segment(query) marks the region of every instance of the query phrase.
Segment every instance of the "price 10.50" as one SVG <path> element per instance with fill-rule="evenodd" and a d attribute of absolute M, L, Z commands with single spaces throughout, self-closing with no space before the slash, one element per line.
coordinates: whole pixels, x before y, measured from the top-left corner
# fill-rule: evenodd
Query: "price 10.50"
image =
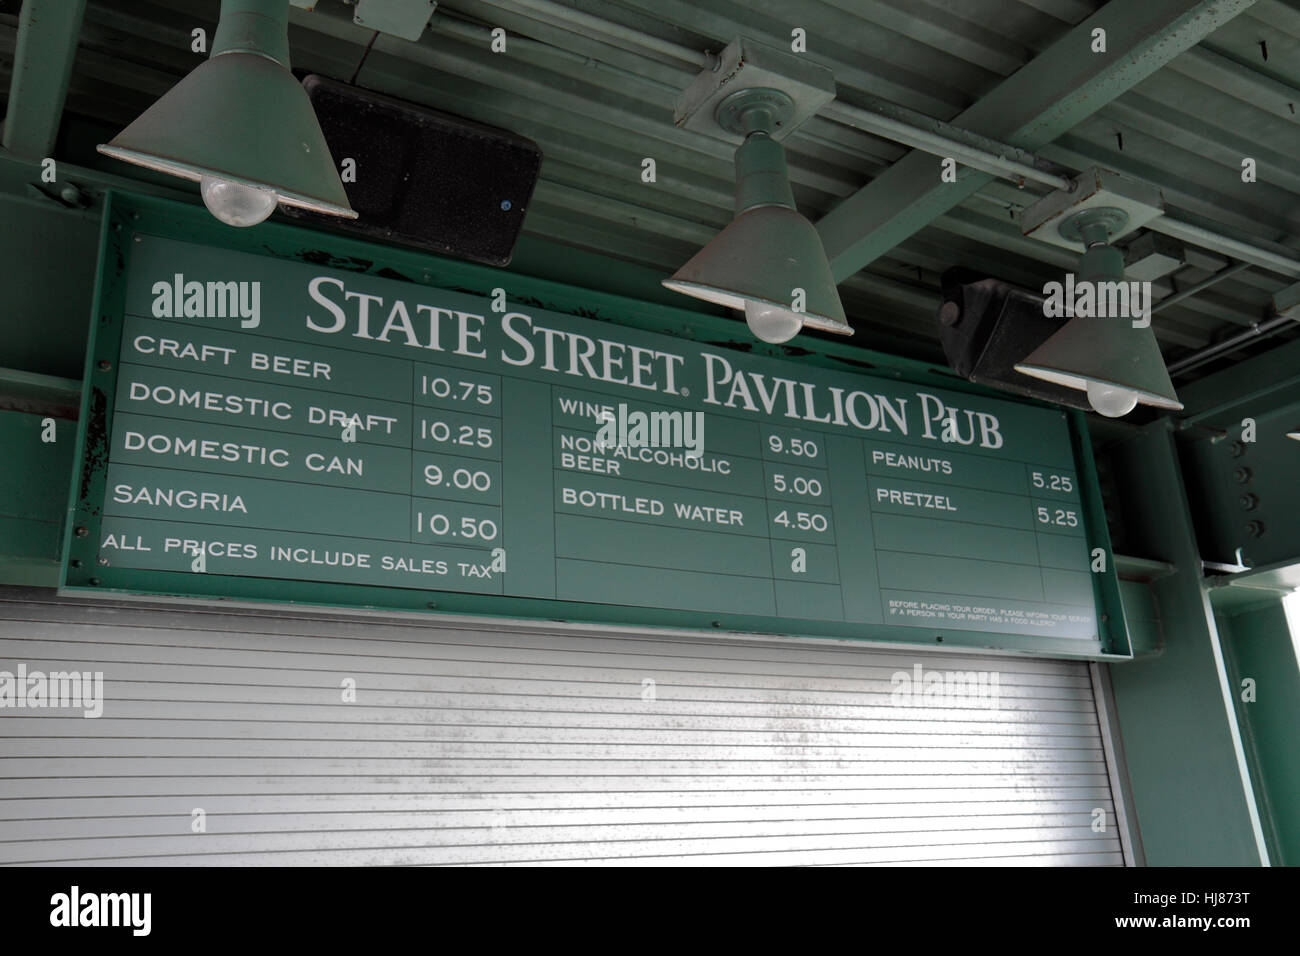
<path fill-rule="evenodd" d="M 438 537 L 458 537 L 488 541 L 495 540 L 498 534 L 498 527 L 495 521 L 488 519 L 478 519 L 468 516 L 459 516 L 459 527 L 456 526 L 455 518 L 442 513 L 425 514 L 422 510 L 416 513 L 417 523 L 416 532 L 421 535 L 427 534 Z"/>
<path fill-rule="evenodd" d="M 1056 526 L 1074 528 L 1080 525 L 1078 514 L 1073 510 L 1058 508 L 1050 508 L 1039 505 L 1036 509 L 1036 518 L 1039 523 Z"/>

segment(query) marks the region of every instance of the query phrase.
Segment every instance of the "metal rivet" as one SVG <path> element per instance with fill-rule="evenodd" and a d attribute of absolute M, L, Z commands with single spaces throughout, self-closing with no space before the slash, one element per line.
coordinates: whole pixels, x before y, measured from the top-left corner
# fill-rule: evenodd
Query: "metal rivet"
<path fill-rule="evenodd" d="M 88 582 L 90 586 L 100 586 L 101 580 L 97 577 L 91 577 Z"/>
<path fill-rule="evenodd" d="M 108 566 L 109 562 L 107 558 L 101 556 L 98 560 L 98 564 L 102 566 Z"/>
<path fill-rule="evenodd" d="M 1249 511 L 1254 510 L 1258 507 L 1259 501 L 1258 497 L 1252 493 L 1247 493 L 1239 497 L 1239 504 L 1245 510 Z"/>
<path fill-rule="evenodd" d="M 1251 469 L 1243 466 L 1234 470 L 1234 477 L 1236 481 L 1243 484 L 1249 482 L 1254 475 Z"/>
<path fill-rule="evenodd" d="M 99 360 L 98 365 L 99 369 L 106 371 L 112 369 L 112 363 L 107 360 Z"/>
<path fill-rule="evenodd" d="M 950 327 L 957 324 L 961 316 L 960 306 L 954 301 L 949 300 L 944 302 L 941 306 L 938 313 L 938 320 L 940 324 L 946 327 Z"/>
<path fill-rule="evenodd" d="M 75 534 L 79 537 L 87 537 L 89 533 L 88 528 L 84 526 L 78 526 L 75 530 Z"/>
<path fill-rule="evenodd" d="M 82 561 L 79 559 L 74 559 L 70 561 L 70 566 L 74 568 L 82 568 Z"/>

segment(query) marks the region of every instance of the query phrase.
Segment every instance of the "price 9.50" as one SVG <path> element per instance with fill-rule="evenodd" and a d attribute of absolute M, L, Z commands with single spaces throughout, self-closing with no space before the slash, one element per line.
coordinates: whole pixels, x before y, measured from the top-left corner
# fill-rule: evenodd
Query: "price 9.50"
<path fill-rule="evenodd" d="M 808 460 L 816 460 L 821 452 L 818 443 L 812 439 L 800 438 L 791 438 L 787 439 L 775 434 L 767 435 L 768 448 L 772 454 Z"/>

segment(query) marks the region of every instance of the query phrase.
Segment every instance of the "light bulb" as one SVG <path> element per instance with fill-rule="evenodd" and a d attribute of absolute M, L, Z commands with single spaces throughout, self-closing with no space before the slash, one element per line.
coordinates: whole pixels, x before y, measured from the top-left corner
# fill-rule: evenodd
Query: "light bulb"
<path fill-rule="evenodd" d="M 277 193 L 273 189 L 246 185 L 204 175 L 200 182 L 201 195 L 208 210 L 219 220 L 229 225 L 237 227 L 253 226 L 267 219 L 278 203 Z"/>
<path fill-rule="evenodd" d="M 1087 394 L 1093 409 L 1103 416 L 1115 418 L 1122 417 L 1134 409 L 1138 400 L 1138 394 L 1132 390 L 1096 381 L 1089 381 L 1087 385 Z"/>
<path fill-rule="evenodd" d="M 747 324 L 754 335 L 761 340 L 773 344 L 783 343 L 793 338 L 803 328 L 803 317 L 788 310 L 777 307 L 751 301 L 747 301 L 744 308 Z"/>

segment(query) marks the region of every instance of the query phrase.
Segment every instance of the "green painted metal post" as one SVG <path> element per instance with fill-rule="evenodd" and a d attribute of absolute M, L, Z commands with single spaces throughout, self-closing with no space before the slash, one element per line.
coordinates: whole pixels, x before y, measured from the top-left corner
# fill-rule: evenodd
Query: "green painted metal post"
<path fill-rule="evenodd" d="M 1300 709 L 1300 671 L 1282 600 L 1276 598 L 1259 605 L 1232 609 L 1218 615 L 1231 684 L 1236 691 L 1234 702 L 1243 731 L 1247 757 L 1261 797 L 1265 833 L 1275 865 L 1300 866 L 1300 752 L 1294 744 Z"/>
<path fill-rule="evenodd" d="M 1178 570 L 1151 583 L 1165 633 L 1165 648 L 1159 656 L 1109 667 L 1143 844 L 1149 865 L 1258 865 L 1269 861 L 1253 784 L 1249 773 L 1222 648 L 1201 573 L 1200 559 L 1169 419 L 1163 419 L 1111 449 L 1112 473 L 1123 492 L 1124 517 L 1132 542 L 1142 545 L 1147 555 L 1172 563 Z"/>

